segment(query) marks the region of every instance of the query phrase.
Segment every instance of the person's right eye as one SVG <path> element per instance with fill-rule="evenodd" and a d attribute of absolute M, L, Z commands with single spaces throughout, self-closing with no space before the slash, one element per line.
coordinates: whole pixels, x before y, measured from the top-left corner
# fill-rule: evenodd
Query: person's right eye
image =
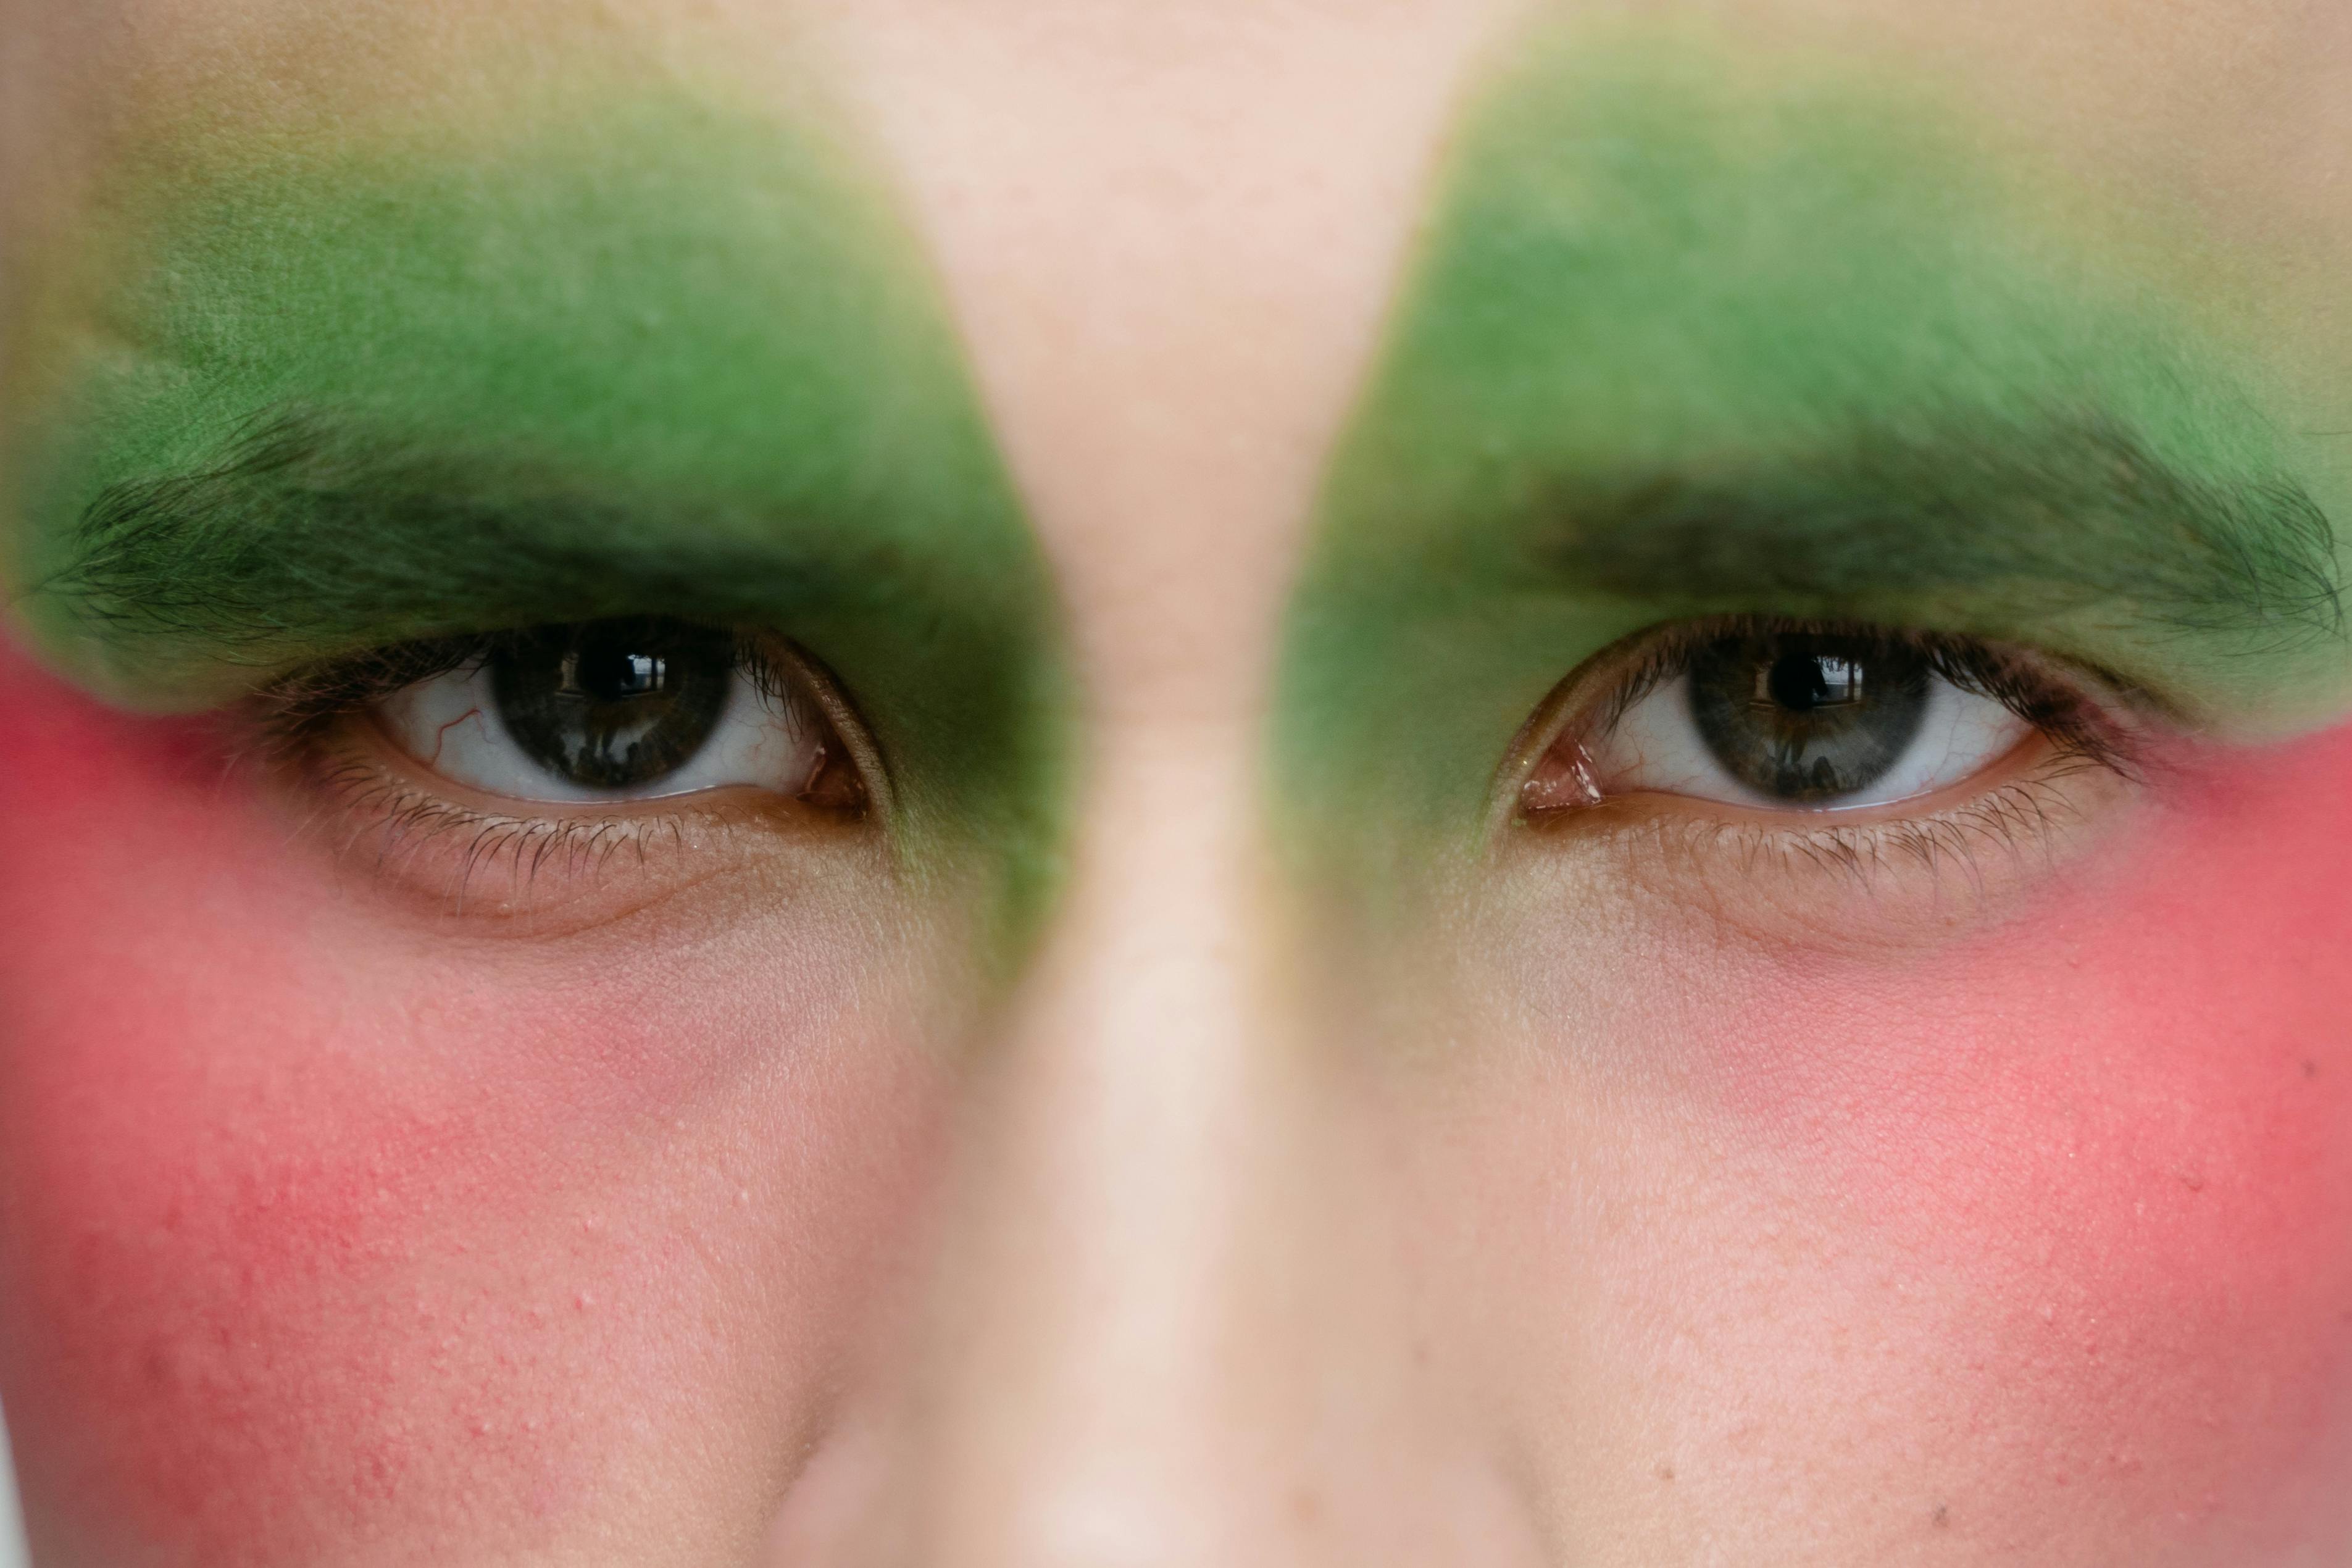
<path fill-rule="evenodd" d="M 730 786 L 758 788 L 797 798 L 810 791 L 838 748 L 811 699 L 760 660 L 729 630 L 652 617 L 539 629 L 497 639 L 459 665 L 403 686 L 371 705 L 376 721 L 404 753 L 455 783 L 517 801 L 585 803 L 659 798 Z"/>
<path fill-rule="evenodd" d="M 455 906 L 482 907 L 485 879 L 509 911 L 576 901 L 616 859 L 648 894 L 723 868 L 763 845 L 876 820 L 883 785 L 878 760 L 842 693 L 808 657 L 776 637 L 660 616 L 639 616 L 402 645 L 302 672 L 265 695 L 266 724 L 308 792 L 331 805 L 341 842 L 375 845 L 378 870 Z"/>

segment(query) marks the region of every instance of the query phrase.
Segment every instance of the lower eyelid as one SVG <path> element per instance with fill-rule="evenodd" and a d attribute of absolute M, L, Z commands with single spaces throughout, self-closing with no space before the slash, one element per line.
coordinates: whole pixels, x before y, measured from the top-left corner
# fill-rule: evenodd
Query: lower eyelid
<path fill-rule="evenodd" d="M 453 919 L 483 934 L 558 936 L 644 912 L 715 881 L 753 879 L 776 889 L 762 904 L 778 908 L 805 879 L 856 864 L 879 882 L 896 877 L 885 816 L 872 808 L 889 797 L 867 786 L 870 750 L 847 748 L 841 763 L 845 783 L 803 800 L 751 785 L 630 799 L 528 801 L 489 794 L 437 773 L 394 742 L 362 704 L 290 720 L 267 700 L 255 716 L 266 742 L 250 756 L 282 805 L 296 837 L 341 884 L 440 928 Z M 835 711 L 854 721 L 844 700 L 827 686 L 815 702 L 828 740 L 839 741 Z M 824 672 L 809 670 L 813 691 Z"/>
<path fill-rule="evenodd" d="M 2140 784 L 2103 763 L 2074 760 L 2047 737 L 2033 737 L 1988 785 L 1952 791 L 1930 803 L 1809 815 L 1692 807 L 1689 800 L 1654 795 L 1616 796 L 1588 809 L 1526 819 L 1496 842 L 1503 869 L 1570 879 L 1580 902 L 1638 900 L 1621 918 L 1698 924 L 1706 933 L 1777 949 L 1878 951 L 1944 939 L 2029 897 L 2107 843 L 2123 841 L 2142 820 Z"/>
<path fill-rule="evenodd" d="M 737 789 L 584 807 L 501 801 L 424 777 L 385 741 L 354 720 L 288 763 L 288 782 L 308 836 L 343 876 L 435 922 L 455 918 L 476 929 L 536 936 L 557 935 L 639 912 L 725 875 L 792 875 L 810 853 L 868 855 L 873 836 L 847 830 L 838 816 L 763 791 Z"/>

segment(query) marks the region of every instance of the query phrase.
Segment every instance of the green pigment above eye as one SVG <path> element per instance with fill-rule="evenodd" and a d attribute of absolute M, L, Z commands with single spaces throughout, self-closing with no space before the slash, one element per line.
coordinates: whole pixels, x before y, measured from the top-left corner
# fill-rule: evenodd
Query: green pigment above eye
<path fill-rule="evenodd" d="M 374 121 L 293 135 L 152 132 L 98 184 L 72 252 L 46 258 L 9 384 L 10 566 L 21 623 L 54 664 L 113 700 L 160 710 L 205 708 L 295 665 L 417 637 L 638 614 L 775 626 L 828 663 L 856 699 L 892 765 L 905 844 L 1002 860 L 1013 904 L 1034 905 L 1057 828 L 1065 679 L 1053 595 L 923 255 L 876 176 L 814 112 L 795 124 L 667 82 L 631 85 L 583 71 L 572 86 L 540 84 L 455 128 Z"/>
<path fill-rule="evenodd" d="M 2014 141 L 1885 66 L 1733 47 L 1694 30 L 1545 26 L 1516 44 L 1459 123 L 1383 345 L 1325 484 L 1311 557 L 1294 601 L 1275 724 L 1276 794 L 1305 844 L 1391 834 L 1401 862 L 1422 860 L 1433 842 L 1477 843 L 1495 766 L 1549 688 L 1587 656 L 1645 626 L 1691 616 L 1747 613 L 1844 618 L 2029 642 L 2116 673 L 2191 723 L 2251 734 L 2310 723 L 2343 703 L 2348 675 L 2331 492 L 2298 468 L 2268 372 L 2215 306 L 2209 245 L 2039 169 Z"/>

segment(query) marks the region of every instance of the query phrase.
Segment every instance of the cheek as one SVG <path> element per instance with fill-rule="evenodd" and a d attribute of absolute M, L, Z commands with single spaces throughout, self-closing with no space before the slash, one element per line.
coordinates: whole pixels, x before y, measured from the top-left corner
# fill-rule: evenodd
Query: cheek
<path fill-rule="evenodd" d="M 0 1372 L 37 1537 L 74 1561 L 321 1562 L 384 1541 L 539 1545 L 569 1531 L 627 1531 L 628 1498 L 656 1483 L 705 1501 L 716 1531 L 756 1531 L 764 1497 L 727 1500 L 726 1455 L 768 1454 L 780 1473 L 821 1418 L 824 1385 L 923 1185 L 940 1089 L 914 1048 L 910 1008 L 866 977 L 896 972 L 846 892 L 814 888 L 809 908 L 709 922 L 688 939 L 618 930 L 539 946 L 435 934 L 372 915 L 366 899 L 235 782 L 189 729 L 112 718 L 20 668 L 6 681 L 11 761 L 0 779 Z"/>
<path fill-rule="evenodd" d="M 1711 994 L 1679 1009 L 1685 1037 L 1716 1043 L 1706 1076 L 1725 1089 L 1715 1114 L 1753 1188 L 1799 1215 L 1817 1315 L 1772 1353 L 1816 1358 L 1823 1387 L 1849 1385 L 1853 1411 L 1874 1410 L 2021 1503 L 2033 1493 L 2063 1528 L 2147 1529 L 2150 1542 L 2223 1529 L 2324 1503 L 2344 1464 L 2352 1367 L 2352 731 L 2262 754 L 2213 759 L 2165 784 L 2150 816 L 2110 858 L 2064 875 L 2030 910 L 1964 942 L 1909 960 L 1733 961 Z"/>

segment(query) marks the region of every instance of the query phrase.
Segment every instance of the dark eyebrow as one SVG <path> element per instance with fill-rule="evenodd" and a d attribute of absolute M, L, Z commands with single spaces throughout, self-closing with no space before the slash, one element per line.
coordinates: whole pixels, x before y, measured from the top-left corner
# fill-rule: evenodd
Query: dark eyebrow
<path fill-rule="evenodd" d="M 211 461 L 188 470 L 116 482 L 94 497 L 63 542 L 62 563 L 33 584 L 25 598 L 127 648 L 196 650 L 235 663 L 265 667 L 307 650 L 623 613 L 668 613 L 719 619 L 780 619 L 941 597 L 908 580 L 914 558 L 868 543 L 840 521 L 754 513 L 737 501 L 639 495 L 500 454 L 387 436 L 317 411 L 276 408 L 254 418 Z"/>
<path fill-rule="evenodd" d="M 7 575 L 29 631 L 67 670 L 137 706 L 189 709 L 235 695 L 261 671 L 404 637 L 610 613 L 673 613 L 772 623 L 889 618 L 908 653 L 964 637 L 1035 650 L 1050 637 L 1051 594 L 917 236 L 837 126 L 759 113 L 664 82 L 592 91 L 584 81 L 526 112 L 437 127 L 361 125 L 334 136 L 205 141 L 199 156 L 168 126 L 108 169 L 26 358 L 45 372 L 11 386 L 9 470 L 0 480 Z"/>
<path fill-rule="evenodd" d="M 2290 652 L 2346 633 L 2336 533 L 2326 511 L 2299 481 L 2285 476 L 2210 479 L 2165 462 L 2119 421 L 2097 413 L 2064 413 L 2033 420 L 1956 416 L 1930 426 L 1860 427 L 1840 444 L 1756 460 L 1574 479 L 1545 495 L 1537 555 L 1574 586 L 1655 602 L 1766 602 L 1786 607 L 1836 609 L 1880 600 L 1948 603 L 1997 592 L 2008 615 L 2032 620 L 2088 608 L 2126 608 L 2136 621 L 2225 642 L 2250 654 Z"/>

